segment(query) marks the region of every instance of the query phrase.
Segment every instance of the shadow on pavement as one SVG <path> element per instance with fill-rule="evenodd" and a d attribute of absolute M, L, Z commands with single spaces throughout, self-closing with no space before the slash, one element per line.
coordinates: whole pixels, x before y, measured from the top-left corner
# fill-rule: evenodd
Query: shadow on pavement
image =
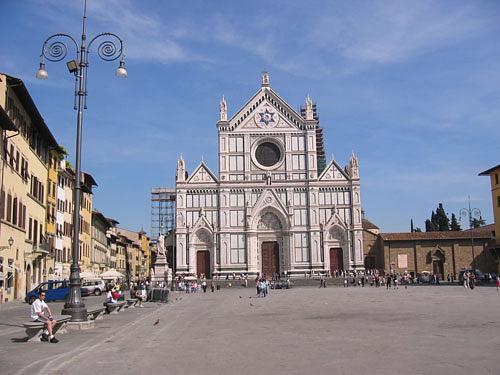
<path fill-rule="evenodd" d="M 28 342 L 28 337 L 24 337 L 22 338 L 11 338 L 11 342 L 16 343 L 20 343 L 20 342 L 24 343 Z"/>

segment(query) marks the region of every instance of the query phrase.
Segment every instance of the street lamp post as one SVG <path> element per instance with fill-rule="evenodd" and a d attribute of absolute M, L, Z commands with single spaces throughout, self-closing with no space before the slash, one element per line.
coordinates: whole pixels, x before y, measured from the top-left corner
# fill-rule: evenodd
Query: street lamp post
<path fill-rule="evenodd" d="M 460 211 L 460 220 L 462 220 L 462 218 L 468 218 L 469 222 L 469 227 L 471 238 L 471 246 L 472 260 L 472 264 L 474 271 L 476 268 L 475 258 L 474 243 L 473 224 L 473 220 L 476 219 L 480 219 L 481 217 L 481 211 L 477 208 L 471 208 L 470 200 L 470 196 L 468 196 L 468 208 L 462 208 Z"/>
<path fill-rule="evenodd" d="M 86 0 L 85 0 L 82 24 L 82 32 L 80 45 L 73 37 L 67 34 L 55 34 L 46 39 L 42 46 L 40 66 L 36 74 L 38 79 L 48 79 L 48 74 L 45 68 L 45 59 L 54 62 L 59 62 L 66 57 L 68 50 L 67 42 L 71 47 L 75 46 L 76 59 L 66 62 L 69 72 L 75 74 L 75 104 L 74 108 L 77 112 L 76 156 L 75 169 L 75 184 L 73 194 L 74 203 L 73 220 L 72 263 L 70 269 L 70 289 L 61 314 L 72 315 L 71 321 L 87 321 L 87 311 L 81 297 L 80 287 L 79 244 L 81 196 L 81 160 L 83 112 L 87 108 L 86 104 L 87 90 L 87 77 L 89 62 L 89 53 L 94 42 L 98 42 L 97 54 L 103 61 L 113 61 L 120 58 L 119 66 L 116 72 L 116 76 L 126 78 L 127 74 L 124 61 L 123 42 L 116 34 L 106 32 L 98 34 L 86 44 L 87 37 L 86 32 Z"/>

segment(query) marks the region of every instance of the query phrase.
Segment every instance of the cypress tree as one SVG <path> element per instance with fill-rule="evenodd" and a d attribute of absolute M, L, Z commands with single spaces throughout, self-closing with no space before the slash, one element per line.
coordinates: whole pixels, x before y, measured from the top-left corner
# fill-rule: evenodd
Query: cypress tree
<path fill-rule="evenodd" d="M 443 207 L 443 203 L 439 203 L 436 212 L 435 217 L 437 229 L 439 231 L 449 231 L 450 229 L 449 223 L 449 219 Z"/>
<path fill-rule="evenodd" d="M 455 214 L 453 212 L 451 218 L 450 230 L 453 231 L 461 231 L 461 227 L 460 224 L 459 224 Z"/>
<path fill-rule="evenodd" d="M 425 222 L 425 228 L 426 232 L 430 232 L 437 231 L 435 224 L 432 221 L 432 220 L 427 219 Z"/>

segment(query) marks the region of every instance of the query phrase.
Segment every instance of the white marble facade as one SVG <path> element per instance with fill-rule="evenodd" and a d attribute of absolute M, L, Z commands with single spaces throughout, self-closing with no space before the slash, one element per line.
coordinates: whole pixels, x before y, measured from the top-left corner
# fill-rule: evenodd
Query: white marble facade
<path fill-rule="evenodd" d="M 355 270 L 364 268 L 361 217 L 361 194 L 357 158 L 353 153 L 347 166 L 343 168 L 333 159 L 322 172 L 318 173 L 316 130 L 319 124 L 314 115 L 312 101 L 307 97 L 303 116 L 295 111 L 270 87 L 268 74 L 264 72 L 260 89 L 246 104 L 231 117 L 228 116 L 228 105 L 223 97 L 220 104 L 220 116 L 217 125 L 219 137 L 219 176 L 215 175 L 203 161 L 189 176 L 182 155 L 178 161 L 176 177 L 176 273 L 194 274 L 205 273 L 208 277 L 217 274 L 247 273 L 251 275 L 276 272 L 299 276 L 305 273 L 328 273 L 336 269 Z"/>

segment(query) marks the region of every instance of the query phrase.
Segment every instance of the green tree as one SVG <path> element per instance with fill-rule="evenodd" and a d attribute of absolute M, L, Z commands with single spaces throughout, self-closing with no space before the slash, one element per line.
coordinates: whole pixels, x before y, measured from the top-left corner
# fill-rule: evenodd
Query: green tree
<path fill-rule="evenodd" d="M 443 207 L 443 203 L 439 203 L 436 212 L 435 216 L 437 227 L 439 231 L 448 231 L 450 230 L 449 219 Z"/>
<path fill-rule="evenodd" d="M 472 221 L 472 227 L 475 228 L 477 228 L 486 225 L 486 224 L 485 220 L 481 217 L 478 219 L 474 218 Z"/>
<path fill-rule="evenodd" d="M 425 228 L 426 232 L 430 232 L 437 231 L 437 229 L 435 225 L 432 221 L 433 220 L 427 219 L 425 222 Z M 433 214 L 434 216 L 434 213 Z"/>
<path fill-rule="evenodd" d="M 437 231 L 450 231 L 450 221 L 445 211 L 442 203 L 439 203 L 437 209 L 431 213 L 431 218 L 426 220 L 425 223 L 426 232 Z"/>
<path fill-rule="evenodd" d="M 461 231 L 461 227 L 457 219 L 455 214 L 453 213 L 452 213 L 450 226 L 450 230 L 453 231 Z"/>

